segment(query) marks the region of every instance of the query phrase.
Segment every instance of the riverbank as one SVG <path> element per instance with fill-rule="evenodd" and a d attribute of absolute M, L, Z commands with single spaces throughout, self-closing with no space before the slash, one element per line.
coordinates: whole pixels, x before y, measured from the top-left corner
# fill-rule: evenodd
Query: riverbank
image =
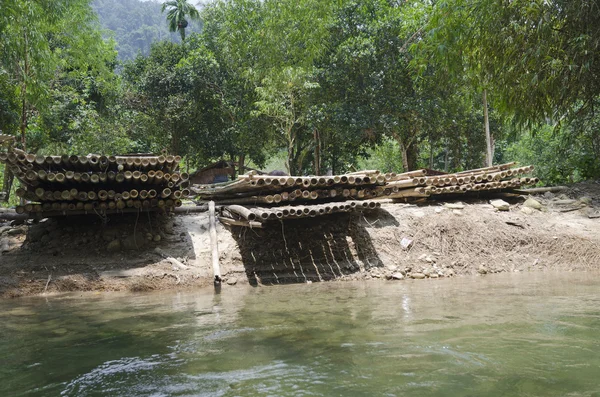
<path fill-rule="evenodd" d="M 421 205 L 385 204 L 376 212 L 360 214 L 339 214 L 317 219 L 291 220 L 266 229 L 253 229 L 218 226 L 219 246 L 223 288 L 244 284 L 265 285 L 284 283 L 368 279 L 425 279 L 510 272 L 551 271 L 592 271 L 600 269 L 600 183 L 589 182 L 572 186 L 567 194 L 546 194 L 535 198 L 540 205 L 538 209 L 524 205 L 525 198 L 510 199 L 508 211 L 499 211 L 486 201 L 478 200 L 456 202 L 444 205 L 433 202 Z M 16 226 L 0 225 L 0 296 L 9 297 L 77 291 L 143 291 L 202 287 L 212 284 L 211 255 L 207 213 L 167 216 L 142 214 L 116 217 L 72 217 L 45 220 L 36 224 Z"/>

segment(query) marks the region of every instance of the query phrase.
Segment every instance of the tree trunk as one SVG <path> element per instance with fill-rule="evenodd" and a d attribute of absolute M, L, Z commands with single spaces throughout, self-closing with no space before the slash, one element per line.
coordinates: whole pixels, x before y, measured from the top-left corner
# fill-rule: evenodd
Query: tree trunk
<path fill-rule="evenodd" d="M 432 139 L 431 141 L 431 137 L 429 142 L 430 146 L 429 161 L 429 168 L 432 169 L 434 168 L 434 149 Z"/>
<path fill-rule="evenodd" d="M 21 141 L 22 149 L 26 151 L 27 150 L 26 143 L 27 118 L 27 110 L 25 95 L 26 95 L 24 92 L 22 102 L 22 111 L 20 127 Z M 26 84 L 24 84 L 25 88 L 26 91 Z"/>
<path fill-rule="evenodd" d="M 444 150 L 444 172 L 446 172 L 447 174 L 449 167 L 449 151 L 447 147 Z"/>
<path fill-rule="evenodd" d="M 288 142 L 288 146 L 286 164 L 286 168 L 289 175 L 294 175 L 293 158 L 294 158 L 293 153 L 293 144 L 290 142 Z"/>
<path fill-rule="evenodd" d="M 286 165 L 287 171 L 289 175 L 295 175 L 296 170 L 295 167 L 295 155 L 294 151 L 295 145 L 295 134 L 293 130 L 293 124 L 292 127 L 288 129 L 287 134 L 286 133 L 288 142 Z"/>
<path fill-rule="evenodd" d="M 238 164 L 238 175 L 243 175 L 245 172 L 245 154 L 241 154 L 239 155 Z"/>
<path fill-rule="evenodd" d="M 231 169 L 231 176 L 232 180 L 235 180 L 236 178 L 236 174 L 237 170 L 235 166 L 235 155 L 232 153 L 230 153 L 230 159 L 232 171 Z"/>
<path fill-rule="evenodd" d="M 317 129 L 315 127 L 314 132 L 315 149 L 314 156 L 314 172 L 316 176 L 321 175 L 320 172 L 321 166 L 320 155 L 321 157 L 320 151 L 321 147 L 319 133 Z"/>
<path fill-rule="evenodd" d="M 486 139 L 486 164 L 488 167 L 493 165 L 493 155 L 492 142 L 489 124 L 488 110 L 487 95 L 487 90 L 484 89 L 483 94 L 484 118 L 484 123 Z"/>
<path fill-rule="evenodd" d="M 10 194 L 14 177 L 11 170 L 7 167 L 5 166 L 4 170 L 3 183 L 3 192 L 5 193 L 3 201 L 8 202 L 10 197 Z"/>
<path fill-rule="evenodd" d="M 403 172 L 407 172 L 411 169 L 409 169 L 408 154 L 406 147 L 402 142 L 400 142 L 400 146 L 401 154 L 402 158 Z"/>
<path fill-rule="evenodd" d="M 27 35 L 24 31 L 24 41 L 25 45 L 24 54 L 24 69 L 23 73 L 22 94 L 22 110 L 20 128 L 22 149 L 25 151 L 27 150 L 26 141 L 26 133 L 28 121 L 27 116 L 27 79 L 29 71 L 28 52 L 28 44 Z"/>
<path fill-rule="evenodd" d="M 170 146 L 171 153 L 168 154 L 175 155 L 179 154 L 179 135 L 178 128 L 172 125 L 174 124 L 170 122 L 171 132 L 172 130 L 171 142 Z"/>

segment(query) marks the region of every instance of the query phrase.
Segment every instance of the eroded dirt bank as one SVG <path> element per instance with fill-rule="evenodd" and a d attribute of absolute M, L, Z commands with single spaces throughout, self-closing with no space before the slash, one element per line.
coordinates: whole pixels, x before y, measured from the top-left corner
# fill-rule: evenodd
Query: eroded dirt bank
<path fill-rule="evenodd" d="M 397 280 L 482 275 L 493 273 L 554 270 L 569 271 L 594 271 L 600 269 L 600 183 L 588 182 L 573 187 L 567 195 L 548 194 L 536 197 L 541 205 L 540 209 L 525 208 L 524 199 L 510 200 L 510 211 L 498 211 L 485 201 L 477 200 L 448 204 L 432 203 L 421 205 L 384 204 L 380 211 L 361 214 L 342 214 L 313 219 L 302 219 L 273 224 L 271 228 L 255 230 L 218 226 L 221 269 L 224 278 L 223 289 L 241 283 L 264 284 L 374 278 Z M 36 224 L 16 226 L 0 223 L 0 296 L 7 297 L 73 291 L 142 291 L 206 286 L 212 284 L 212 273 L 207 213 L 169 216 L 143 214 L 124 217 L 80 217 L 46 220 Z M 188 268 L 176 267 L 160 254 L 173 256 Z"/>

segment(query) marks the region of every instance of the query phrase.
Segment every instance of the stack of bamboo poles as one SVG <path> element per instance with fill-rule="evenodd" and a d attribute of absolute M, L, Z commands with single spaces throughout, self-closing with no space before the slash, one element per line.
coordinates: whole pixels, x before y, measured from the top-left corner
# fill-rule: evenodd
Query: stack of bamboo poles
<path fill-rule="evenodd" d="M 339 212 L 374 209 L 379 203 L 369 199 L 386 198 L 405 201 L 413 201 L 425 198 L 444 199 L 456 194 L 480 194 L 506 192 L 539 182 L 537 178 L 523 177 L 534 169 L 530 166 L 516 168 L 516 162 L 450 174 L 432 170 L 419 170 L 398 174 L 392 173 L 384 174 L 376 170 L 362 171 L 344 175 L 312 177 L 282 177 L 258 176 L 253 174 L 240 176 L 237 181 L 214 185 L 201 185 L 194 192 L 204 200 L 213 200 L 218 204 L 224 205 L 221 218 L 222 223 L 255 227 L 262 227 L 263 223 L 272 220 L 316 216 Z"/>
<path fill-rule="evenodd" d="M 46 156 L 30 154 L 18 149 L 13 149 L 6 153 L 0 153 L 0 158 L 19 180 L 21 185 L 16 194 L 26 200 L 25 204 L 17 207 L 15 212 L 48 216 L 91 213 L 124 212 L 128 209 L 146 210 L 161 209 L 171 209 L 182 205 L 181 199 L 188 195 L 188 174 L 178 172 L 180 156 L 129 155 L 125 156 L 103 156 L 99 155 L 77 156 Z"/>
<path fill-rule="evenodd" d="M 14 136 L 2 134 L 0 132 L 0 144 L 2 144 L 6 142 L 11 142 L 15 141 L 15 137 Z"/>
<path fill-rule="evenodd" d="M 281 177 L 275 177 L 251 174 L 240 176 L 236 181 L 213 185 L 200 185 L 193 191 L 203 200 L 213 200 L 220 204 L 258 205 L 262 204 L 281 205 L 292 202 L 311 202 L 356 199 L 367 199 L 376 197 L 381 194 L 377 189 L 386 184 L 386 176 L 372 171 L 362 171 L 345 175 L 310 177 L 289 176 Z"/>
<path fill-rule="evenodd" d="M 534 166 L 516 167 L 514 162 L 495 166 L 465 171 L 452 174 L 445 174 L 437 172 L 433 176 L 426 170 L 420 170 L 398 175 L 390 179 L 384 188 L 387 198 L 410 200 L 426 197 L 442 198 L 448 195 L 463 194 L 509 192 L 513 189 L 517 189 L 527 185 L 534 185 L 540 182 L 538 178 L 523 177 L 533 171 Z"/>
<path fill-rule="evenodd" d="M 247 207 L 239 205 L 232 205 L 224 206 L 219 220 L 226 225 L 247 226 L 254 228 L 260 228 L 264 227 L 264 222 L 275 220 L 293 219 L 314 217 L 336 213 L 372 210 L 381 207 L 381 203 L 373 200 L 367 200 L 361 201 L 349 200 L 347 201 L 308 205 L 296 205 L 278 206 L 269 208 L 263 207 Z"/>
<path fill-rule="evenodd" d="M 353 201 L 374 198 L 382 194 L 378 189 L 386 184 L 386 176 L 377 172 L 363 171 L 344 175 L 311 177 L 289 176 L 281 177 L 255 174 L 243 175 L 235 181 L 223 184 L 198 186 L 194 191 L 203 200 L 212 200 L 224 206 L 220 220 L 225 224 L 258 227 L 265 222 L 272 220 L 322 216 L 333 213 L 368 210 L 377 208 L 381 203 L 365 201 Z"/>

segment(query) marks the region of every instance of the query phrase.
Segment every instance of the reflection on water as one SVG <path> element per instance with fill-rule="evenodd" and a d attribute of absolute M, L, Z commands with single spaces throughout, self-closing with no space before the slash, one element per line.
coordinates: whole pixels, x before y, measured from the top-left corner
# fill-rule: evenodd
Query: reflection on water
<path fill-rule="evenodd" d="M 599 396 L 600 388 L 600 274 L 535 274 L 497 276 L 467 279 L 390 282 L 332 283 L 224 290 L 218 296 L 209 291 L 164 294 L 110 295 L 92 294 L 0 301 L 0 396 L 72 396 L 420 396 Z"/>

